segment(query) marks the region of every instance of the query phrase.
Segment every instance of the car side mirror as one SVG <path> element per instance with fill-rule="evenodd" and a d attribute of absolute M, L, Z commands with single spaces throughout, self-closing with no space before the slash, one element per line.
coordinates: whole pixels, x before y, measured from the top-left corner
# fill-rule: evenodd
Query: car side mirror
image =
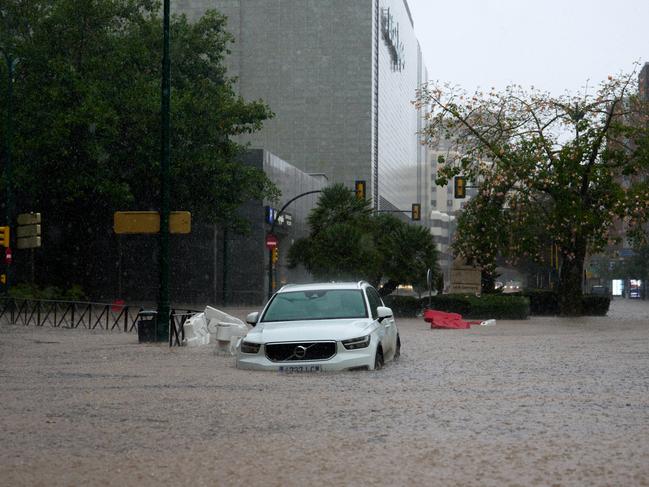
<path fill-rule="evenodd" d="M 378 308 L 377 306 L 378 321 L 381 322 L 385 319 L 388 318 L 393 318 L 393 314 L 392 309 L 384 306 L 379 306 Z"/>
<path fill-rule="evenodd" d="M 259 312 L 253 312 L 249 314 L 248 314 L 246 318 L 246 322 L 254 327 L 257 323 L 259 315 Z"/>

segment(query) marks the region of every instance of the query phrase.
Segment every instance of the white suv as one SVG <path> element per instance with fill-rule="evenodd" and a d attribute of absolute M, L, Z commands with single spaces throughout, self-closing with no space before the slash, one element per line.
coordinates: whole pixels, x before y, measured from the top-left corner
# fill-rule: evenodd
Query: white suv
<path fill-rule="evenodd" d="M 247 322 L 254 326 L 240 342 L 237 351 L 237 368 L 248 369 L 277 370 L 287 372 L 313 372 L 352 369 L 380 369 L 384 363 L 398 358 L 400 354 L 400 337 L 391 309 L 384 306 L 378 292 L 365 281 L 354 283 L 326 283 L 284 286 L 271 298 L 261 313 L 256 312 L 248 315 Z"/>

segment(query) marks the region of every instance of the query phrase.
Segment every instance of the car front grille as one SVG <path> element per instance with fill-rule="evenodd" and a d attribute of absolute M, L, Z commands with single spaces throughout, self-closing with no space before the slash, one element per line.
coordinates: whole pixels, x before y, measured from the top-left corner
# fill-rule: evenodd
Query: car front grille
<path fill-rule="evenodd" d="M 330 342 L 309 342 L 287 343 L 278 343 L 266 344 L 265 350 L 266 357 L 273 362 L 302 361 L 327 360 L 336 354 L 336 342 Z"/>

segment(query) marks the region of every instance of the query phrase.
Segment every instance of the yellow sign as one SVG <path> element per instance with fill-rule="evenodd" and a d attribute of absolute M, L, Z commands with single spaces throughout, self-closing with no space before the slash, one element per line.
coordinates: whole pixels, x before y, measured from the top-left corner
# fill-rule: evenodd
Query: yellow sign
<path fill-rule="evenodd" d="M 0 246 L 6 247 L 10 247 L 10 227 L 8 226 L 1 226 L 0 229 Z"/>
<path fill-rule="evenodd" d="M 160 229 L 160 217 L 158 212 L 154 211 L 125 211 L 114 213 L 114 231 L 118 234 L 152 234 L 159 233 Z M 179 234 L 187 234 L 191 232 L 191 213 L 186 211 L 175 211 L 170 213 L 170 220 L 169 229 L 170 233 Z"/>

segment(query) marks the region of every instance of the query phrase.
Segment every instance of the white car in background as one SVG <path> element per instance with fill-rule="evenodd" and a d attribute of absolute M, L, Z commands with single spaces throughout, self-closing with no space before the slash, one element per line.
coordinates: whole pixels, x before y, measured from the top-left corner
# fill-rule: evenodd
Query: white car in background
<path fill-rule="evenodd" d="M 237 367 L 244 369 L 274 370 L 286 372 L 311 372 L 362 369 L 377 370 L 386 362 L 397 359 L 400 354 L 400 337 L 391 309 L 384 306 L 378 292 L 365 281 L 354 283 L 328 283 L 284 286 L 271 298 L 261 313 L 251 313 L 246 320 L 253 327 L 241 341 L 237 350 Z"/>

